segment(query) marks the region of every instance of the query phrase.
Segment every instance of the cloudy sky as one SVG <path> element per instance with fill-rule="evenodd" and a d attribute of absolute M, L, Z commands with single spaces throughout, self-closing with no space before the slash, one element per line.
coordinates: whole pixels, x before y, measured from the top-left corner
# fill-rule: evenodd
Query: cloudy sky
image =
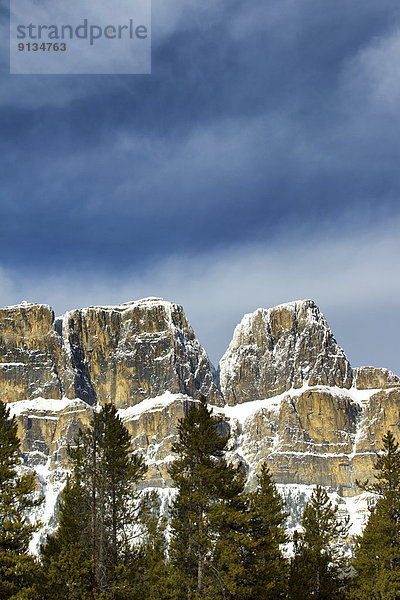
<path fill-rule="evenodd" d="M 32 76 L 8 75 L 8 49 L 1 44 L 0 104 L 1 184 L 0 217 L 0 304 L 4 306 L 26 300 L 50 303 L 58 314 L 79 306 L 123 302 L 151 295 L 181 303 L 200 340 L 216 364 L 226 348 L 234 328 L 244 313 L 302 297 L 316 300 L 353 365 L 372 364 L 400 371 L 399 342 L 400 272 L 400 6 L 398 0 L 185 0 L 152 0 L 152 75 L 123 76 Z M 8 27 L 8 14 L 4 1 L 1 5 L 2 32 Z"/>

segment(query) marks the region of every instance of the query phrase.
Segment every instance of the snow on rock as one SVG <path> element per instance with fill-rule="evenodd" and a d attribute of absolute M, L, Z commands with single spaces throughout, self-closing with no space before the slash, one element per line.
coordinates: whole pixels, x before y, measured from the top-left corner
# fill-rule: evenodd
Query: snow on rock
<path fill-rule="evenodd" d="M 124 422 L 139 418 L 143 413 L 160 410 L 179 400 L 188 400 L 189 397 L 179 394 L 173 394 L 169 392 L 165 392 L 165 393 L 154 398 L 148 398 L 135 405 L 125 409 L 119 409 L 118 414 Z"/>
<path fill-rule="evenodd" d="M 354 387 L 348 388 L 322 385 L 310 386 L 305 383 L 301 388 L 291 388 L 286 392 L 272 397 L 214 409 L 219 415 L 223 415 L 229 423 L 231 434 L 230 459 L 246 469 L 248 485 L 252 488 L 256 485 L 256 476 L 263 461 L 267 461 L 276 482 L 283 485 L 307 485 L 320 484 L 336 491 L 345 498 L 359 494 L 355 480 L 370 478 L 377 451 L 381 448 L 383 436 L 399 416 L 400 394 L 396 388 L 382 390 L 376 389 L 359 390 Z"/>
<path fill-rule="evenodd" d="M 57 399 L 39 398 L 11 403 L 7 403 L 10 410 L 10 416 L 19 416 L 25 413 L 30 414 L 31 418 L 49 418 L 49 413 L 57 413 L 68 408 L 75 413 L 78 408 L 85 412 L 87 409 L 87 404 L 80 399 L 76 399 L 72 400 L 67 398 Z M 40 417 L 40 413 L 44 413 L 44 417 Z M 57 416 L 50 418 L 58 418 Z"/>
<path fill-rule="evenodd" d="M 291 388 L 301 388 L 304 384 L 337 386 L 341 388 L 349 388 L 352 383 L 352 371 L 345 353 L 335 340 L 324 317 L 312 300 L 302 300 L 280 305 L 270 309 L 258 309 L 254 313 L 245 315 L 235 330 L 232 341 L 220 362 L 220 375 L 221 389 L 227 404 L 234 404 L 276 396 Z"/>
<path fill-rule="evenodd" d="M 222 404 L 221 395 L 214 382 L 213 369 L 205 351 L 199 343 L 180 306 L 157 298 L 148 298 L 116 306 L 92 307 L 70 311 L 60 318 L 62 337 L 73 364 L 81 374 L 81 388 L 87 387 L 88 402 L 103 404 L 111 399 L 118 408 L 128 408 L 149 397 L 155 397 L 165 392 L 188 394 L 197 398 L 204 394 L 215 404 Z"/>
<path fill-rule="evenodd" d="M 32 550 L 37 549 L 44 536 L 57 526 L 57 501 L 60 493 L 64 487 L 69 465 L 67 454 L 67 445 L 72 443 L 78 433 L 78 429 L 88 425 L 93 415 L 93 409 L 80 399 L 55 399 L 39 397 L 35 399 L 9 403 L 10 417 L 16 417 L 21 445 L 24 468 L 36 472 L 38 487 L 45 500 L 32 517 L 40 519 L 44 525 L 42 529 L 34 535 L 31 545 Z"/>

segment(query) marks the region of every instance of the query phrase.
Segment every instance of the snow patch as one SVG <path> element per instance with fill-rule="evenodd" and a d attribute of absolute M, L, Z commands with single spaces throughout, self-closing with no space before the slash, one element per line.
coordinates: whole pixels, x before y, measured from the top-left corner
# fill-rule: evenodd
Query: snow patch
<path fill-rule="evenodd" d="M 55 522 L 53 526 L 51 524 L 54 519 L 54 514 L 59 496 L 65 485 L 67 472 L 66 470 L 62 470 L 58 473 L 54 470 L 50 470 L 51 458 L 49 457 L 46 463 L 42 465 L 36 465 L 34 469 L 39 479 L 42 489 L 44 499 L 42 504 L 33 516 L 33 520 L 39 519 L 45 526 L 34 534 L 31 540 L 29 548 L 31 553 L 38 554 L 40 544 L 48 534 L 55 530 Z"/>
<path fill-rule="evenodd" d="M 73 399 L 73 400 L 65 398 L 61 399 L 47 399 L 40 397 L 30 400 L 25 400 L 17 402 L 9 403 L 7 405 L 10 410 L 10 416 L 18 416 L 24 413 L 33 411 L 44 412 L 59 412 L 69 408 L 76 410 L 77 409 L 86 410 L 90 405 L 79 399 Z"/>
<path fill-rule="evenodd" d="M 232 406 L 225 405 L 221 410 L 228 419 L 235 419 L 242 425 L 250 417 L 262 410 L 265 410 L 277 413 L 280 410 L 282 402 L 286 399 L 290 400 L 295 398 L 306 392 L 325 392 L 337 398 L 348 398 L 354 403 L 363 408 L 365 407 L 372 396 L 381 390 L 377 389 L 367 390 L 358 390 L 353 387 L 348 389 L 331 386 L 310 386 L 305 382 L 301 388 L 292 388 L 281 394 L 265 399 L 246 402 Z"/>
<path fill-rule="evenodd" d="M 153 398 L 148 398 L 133 406 L 126 409 L 122 409 L 118 410 L 119 417 L 124 421 L 133 420 L 140 417 L 143 413 L 153 411 L 161 410 L 178 400 L 188 400 L 195 401 L 194 399 L 182 394 L 173 394 L 168 391 L 161 395 Z"/>

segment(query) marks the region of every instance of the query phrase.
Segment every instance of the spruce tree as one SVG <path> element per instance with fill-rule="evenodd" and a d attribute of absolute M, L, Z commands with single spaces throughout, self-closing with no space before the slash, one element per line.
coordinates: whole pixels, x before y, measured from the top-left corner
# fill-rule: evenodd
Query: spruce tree
<path fill-rule="evenodd" d="M 215 546 L 213 564 L 223 584 L 215 595 L 216 599 L 245 600 L 278 600 L 286 597 L 287 579 L 287 566 L 282 554 L 280 546 L 288 540 L 283 526 L 287 516 L 283 509 L 283 504 L 266 465 L 264 463 L 258 478 L 258 486 L 255 491 L 235 496 L 227 506 L 217 504 L 221 517 L 218 529 L 219 535 Z"/>
<path fill-rule="evenodd" d="M 119 586 L 124 588 L 127 595 L 130 590 L 135 590 L 135 598 L 142 600 L 171 600 L 173 594 L 169 565 L 167 561 L 167 541 L 166 537 L 167 521 L 166 516 L 161 514 L 160 500 L 158 494 L 154 491 L 142 494 L 138 508 L 137 528 L 139 541 L 132 549 L 132 555 L 131 560 L 126 562 L 119 572 L 118 576 Z"/>
<path fill-rule="evenodd" d="M 352 584 L 351 597 L 360 600 L 398 600 L 400 596 L 400 447 L 389 430 L 383 439 L 383 453 L 378 457 L 374 466 L 376 481 L 370 485 L 368 481 L 358 485 L 364 490 L 377 494 L 377 502 L 371 509 L 369 519 L 362 535 L 357 538 L 353 565 L 356 571 L 356 575 Z"/>
<path fill-rule="evenodd" d="M 246 578 L 247 598 L 257 600 L 277 600 L 285 597 L 287 588 L 287 564 L 282 554 L 281 548 L 288 540 L 285 530 L 285 522 L 288 515 L 284 510 L 283 502 L 273 481 L 267 465 L 263 463 L 258 479 L 258 486 L 255 492 L 249 494 L 248 531 L 248 537 L 251 543 L 251 552 L 247 553 L 245 574 Z"/>
<path fill-rule="evenodd" d="M 145 470 L 143 459 L 133 459 L 129 433 L 121 421 L 114 406 L 108 403 L 95 415 L 89 427 L 80 431 L 73 446 L 68 449 L 72 462 L 72 478 L 65 488 L 60 509 L 60 525 L 54 536 L 50 536 L 42 551 L 44 563 L 52 566 L 53 579 L 73 583 L 72 587 L 64 586 L 61 597 L 70 599 L 78 597 L 77 584 L 83 597 L 96 597 L 100 594 L 111 599 L 124 598 L 118 587 L 118 574 L 125 563 L 131 559 L 135 520 L 136 487 Z M 81 567 L 75 572 L 74 554 L 79 554 Z"/>
<path fill-rule="evenodd" d="M 289 586 L 291 600 L 307 600 L 311 598 L 318 600 L 333 600 L 344 597 L 344 589 L 347 578 L 348 570 L 347 562 L 344 553 L 344 543 L 348 535 L 349 519 L 341 519 L 338 515 L 338 507 L 332 504 L 325 489 L 318 485 L 314 490 L 310 500 L 305 508 L 302 521 L 303 532 L 294 536 L 294 547 L 295 553 L 291 563 Z"/>
<path fill-rule="evenodd" d="M 0 401 L 0 598 L 5 600 L 17 598 L 36 598 L 37 592 L 38 574 L 39 570 L 34 558 L 27 553 L 32 536 L 41 524 L 31 524 L 30 519 L 32 510 L 39 506 L 42 500 L 37 496 L 35 478 L 33 473 L 20 474 L 20 469 L 22 461 L 15 417 L 10 419 L 9 411 L 4 403 Z"/>
<path fill-rule="evenodd" d="M 185 418 L 180 421 L 178 428 L 178 440 L 173 447 L 173 452 L 177 454 L 177 459 L 172 463 L 169 472 L 177 489 L 177 495 L 173 505 L 172 534 L 170 554 L 173 571 L 173 579 L 177 598 L 198 599 L 215 598 L 218 591 L 225 595 L 226 579 L 223 572 L 215 566 L 215 548 L 222 534 L 222 528 L 228 526 L 232 522 L 236 526 L 236 503 L 244 487 L 244 482 L 237 469 L 227 463 L 223 456 L 229 439 L 220 433 L 221 419 L 214 418 L 206 403 L 206 399 L 202 398 L 200 404 L 191 406 Z"/>

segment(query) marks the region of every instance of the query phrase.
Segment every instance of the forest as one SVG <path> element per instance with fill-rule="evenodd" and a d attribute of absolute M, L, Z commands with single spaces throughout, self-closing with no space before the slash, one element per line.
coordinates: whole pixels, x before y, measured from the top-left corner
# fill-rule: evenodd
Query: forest
<path fill-rule="evenodd" d="M 42 524 L 31 520 L 41 503 L 34 472 L 24 469 L 15 417 L 11 419 L 6 404 L 0 402 L 0 600 L 393 600 L 400 599 L 400 448 L 390 430 L 382 440 L 382 450 L 375 461 L 375 481 L 357 482 L 360 488 L 373 494 L 368 521 L 362 534 L 354 539 L 349 537 L 349 521 L 339 514 L 324 488 L 316 486 L 303 514 L 301 525 L 291 536 L 286 528 L 287 512 L 266 464 L 261 465 L 257 489 L 250 491 L 245 488 L 245 472 L 227 461 L 228 438 L 222 435 L 221 419 L 214 416 L 204 399 L 190 408 L 178 427 L 178 438 L 173 448 L 175 459 L 168 468 L 176 493 L 167 511 L 162 510 L 157 492 L 140 491 L 140 482 L 146 470 L 143 458 L 132 452 L 129 434 L 112 404 L 105 405 L 95 414 L 90 425 L 80 431 L 68 450 L 71 469 L 59 503 L 59 521 L 57 529 L 42 541 L 38 556 L 29 553 L 29 543 Z"/>

